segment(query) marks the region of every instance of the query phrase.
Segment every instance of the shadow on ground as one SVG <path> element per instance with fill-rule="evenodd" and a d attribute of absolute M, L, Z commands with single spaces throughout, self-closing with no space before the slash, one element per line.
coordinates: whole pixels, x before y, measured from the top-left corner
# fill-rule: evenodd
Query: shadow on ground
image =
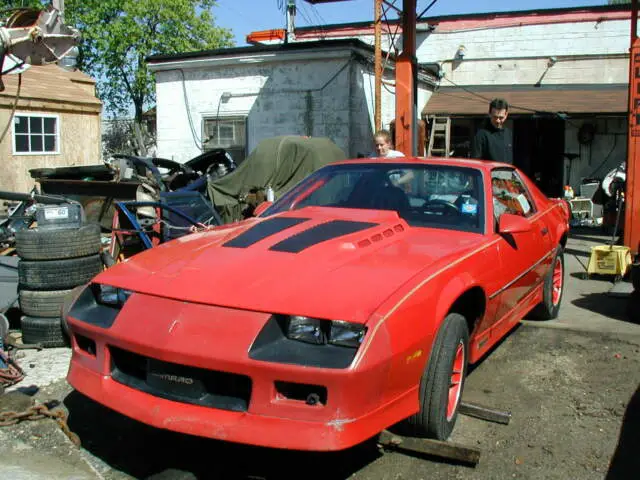
<path fill-rule="evenodd" d="M 168 479 L 254 479 L 345 479 L 372 462 L 381 455 L 374 440 L 341 452 L 317 453 L 288 451 L 248 446 L 190 436 L 154 428 L 128 418 L 104 407 L 74 390 L 63 400 L 69 412 L 68 425 L 81 439 L 83 448 L 106 463 L 112 468 L 136 478 L 153 480 Z"/>
<path fill-rule="evenodd" d="M 627 312 L 628 306 L 628 298 L 624 297 L 619 298 L 611 296 L 606 293 L 591 293 L 583 296 L 572 301 L 572 304 L 578 307 L 612 319 L 633 323 L 629 317 Z"/>
<path fill-rule="evenodd" d="M 612 458 L 608 472 L 605 480 L 625 480 L 639 477 L 640 468 L 640 385 L 629 402 L 624 416 L 616 449 Z"/>

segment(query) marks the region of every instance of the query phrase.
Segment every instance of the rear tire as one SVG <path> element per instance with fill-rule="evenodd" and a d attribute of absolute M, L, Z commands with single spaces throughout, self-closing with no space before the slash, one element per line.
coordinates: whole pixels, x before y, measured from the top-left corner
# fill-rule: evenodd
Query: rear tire
<path fill-rule="evenodd" d="M 412 434 L 418 436 L 446 440 L 450 435 L 455 425 L 457 417 L 467 372 L 469 343 L 469 333 L 466 320 L 461 314 L 451 313 L 445 319 L 437 334 L 428 363 L 420 381 L 420 409 L 418 413 L 408 419 Z"/>
<path fill-rule="evenodd" d="M 543 284 L 543 300 L 531 312 L 529 317 L 538 320 L 549 320 L 557 318 L 559 312 L 564 290 L 564 275 L 565 271 L 564 267 L 563 246 L 558 246 L 552 262 L 552 267 L 545 278 Z"/>

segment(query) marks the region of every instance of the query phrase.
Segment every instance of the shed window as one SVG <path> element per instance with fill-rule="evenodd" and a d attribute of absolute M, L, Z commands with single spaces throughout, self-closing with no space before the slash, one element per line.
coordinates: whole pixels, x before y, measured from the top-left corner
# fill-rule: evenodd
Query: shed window
<path fill-rule="evenodd" d="M 232 157 L 236 164 L 242 163 L 246 156 L 246 117 L 219 117 L 215 118 L 204 118 L 204 151 L 207 151 L 219 148 L 225 149 Z"/>
<path fill-rule="evenodd" d="M 38 154 L 59 153 L 59 120 L 57 116 L 45 115 L 32 115 L 16 114 L 14 117 L 14 153 L 19 154 Z"/>

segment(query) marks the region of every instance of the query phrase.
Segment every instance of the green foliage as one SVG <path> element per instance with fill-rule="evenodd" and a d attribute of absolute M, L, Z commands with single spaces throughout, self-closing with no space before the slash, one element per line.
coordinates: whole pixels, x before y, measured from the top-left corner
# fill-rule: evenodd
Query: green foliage
<path fill-rule="evenodd" d="M 630 4 L 631 2 L 631 0 L 608 0 L 608 4 L 611 5 Z"/>
<path fill-rule="evenodd" d="M 155 54 L 171 54 L 233 46 L 233 36 L 230 30 L 215 26 L 212 10 L 216 5 L 215 0 L 65 0 L 65 21 L 80 31 L 82 38 L 80 48 L 79 69 L 92 75 L 98 81 L 98 94 L 110 113 L 127 112 L 133 104 L 137 123 L 141 121 L 143 110 L 155 101 L 154 83 L 145 61 L 147 56 Z M 0 9 L 48 4 L 48 1 L 28 0 L 0 0 Z"/>
<path fill-rule="evenodd" d="M 143 109 L 154 101 L 153 79 L 147 68 L 145 60 L 147 56 L 155 54 L 168 54 L 216 48 L 232 45 L 231 31 L 215 26 L 212 9 L 215 5 L 214 0 L 65 0 L 65 15 L 68 22 L 80 30 L 83 37 L 79 61 L 81 69 L 89 72 L 98 79 L 99 94 L 110 110 L 116 112 L 125 111 L 133 102 L 136 120 L 140 122 Z"/>

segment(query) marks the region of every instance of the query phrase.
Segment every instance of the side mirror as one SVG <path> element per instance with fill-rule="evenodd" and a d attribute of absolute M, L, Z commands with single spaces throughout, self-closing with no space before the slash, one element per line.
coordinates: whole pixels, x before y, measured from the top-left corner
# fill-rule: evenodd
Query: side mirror
<path fill-rule="evenodd" d="M 499 219 L 498 229 L 499 233 L 507 233 L 511 234 L 529 231 L 532 229 L 531 223 L 525 218 L 521 216 L 507 213 L 503 213 Z"/>
<path fill-rule="evenodd" d="M 265 201 L 261 203 L 254 209 L 253 216 L 255 217 L 259 216 L 261 214 L 273 204 L 273 202 L 271 201 Z"/>

